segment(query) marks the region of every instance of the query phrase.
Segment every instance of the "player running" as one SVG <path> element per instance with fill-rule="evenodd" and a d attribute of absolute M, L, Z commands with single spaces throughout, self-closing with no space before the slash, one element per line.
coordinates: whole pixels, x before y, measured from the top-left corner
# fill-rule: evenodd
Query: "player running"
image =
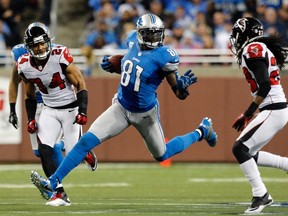
<path fill-rule="evenodd" d="M 166 78 L 176 96 L 183 101 L 189 96 L 188 87 L 197 81 L 197 77 L 189 70 L 182 77 L 178 73 L 179 57 L 176 51 L 167 46 L 163 46 L 164 32 L 164 25 L 160 18 L 152 14 L 145 14 L 138 19 L 137 24 L 137 30 L 127 37 L 128 51 L 121 61 L 121 79 L 118 90 L 118 93 L 114 99 L 112 105 L 95 120 L 86 133 L 81 137 L 79 141 L 66 157 L 55 173 L 48 179 L 44 179 L 35 171 L 31 171 L 31 176 L 34 181 L 41 182 L 41 185 L 36 185 L 40 191 L 47 187 L 54 189 L 72 169 L 76 167 L 83 159 L 88 151 L 106 140 L 119 134 L 132 125 L 138 130 L 152 156 L 158 161 L 163 161 L 181 152 L 197 141 L 206 140 L 209 146 L 214 147 L 217 142 L 217 136 L 212 127 L 212 121 L 208 118 L 204 118 L 197 129 L 187 134 L 173 138 L 166 144 L 160 121 L 158 101 L 156 91 L 163 79 Z M 112 72 L 110 63 L 105 56 L 101 65 L 104 70 Z"/>
<path fill-rule="evenodd" d="M 18 88 L 21 81 L 21 77 L 18 75 L 16 63 L 18 59 L 20 56 L 28 53 L 27 49 L 26 49 L 24 44 L 18 44 L 13 47 L 11 51 L 11 55 L 14 61 L 12 72 L 9 83 L 9 97 L 10 109 L 9 122 L 16 128 L 14 129 L 18 129 L 19 125 L 18 118 L 15 110 L 18 93 Z M 62 139 L 62 133 L 60 133 L 59 136 L 60 138 L 54 146 L 53 149 L 53 157 L 55 162 L 58 167 L 63 160 L 63 156 L 62 152 L 64 145 L 64 143 Z M 41 94 L 39 91 L 36 91 L 36 95 L 37 107 L 35 116 L 35 120 L 38 121 L 39 117 L 41 111 L 43 106 L 43 102 Z M 31 147 L 32 147 L 33 152 L 36 157 L 40 157 L 40 155 L 38 149 L 38 147 L 37 136 L 35 132 L 34 134 L 30 134 Z"/>
<path fill-rule="evenodd" d="M 68 153 L 78 140 L 82 133 L 82 125 L 86 124 L 87 120 L 87 108 L 88 96 L 85 82 L 80 70 L 73 64 L 73 58 L 70 54 L 68 48 L 61 45 L 51 45 L 50 31 L 46 25 L 36 22 L 29 25 L 24 34 L 24 44 L 29 53 L 24 55 L 20 56 L 17 62 L 17 70 L 25 84 L 25 89 L 26 97 L 25 102 L 28 119 L 28 129 L 29 133 L 36 133 L 39 143 L 38 148 L 44 172 L 48 177 L 56 171 L 57 167 L 53 159 L 53 148 L 59 134 L 62 130 L 65 137 L 65 152 Z M 46 205 L 57 206 L 70 206 L 70 201 L 66 194 L 61 184 L 52 191 L 56 191 L 51 199 Z M 35 94 L 36 90 L 35 84 L 41 93 L 43 99 L 44 105 L 37 122 L 35 118 L 36 104 Z M 97 164 L 96 156 L 91 150 L 82 158 L 89 163 L 92 170 L 96 170 Z M 49 195 L 51 191 L 50 189 L 41 191 L 44 198 L 50 199 Z"/>
<path fill-rule="evenodd" d="M 278 36 L 268 37 L 263 37 L 263 26 L 257 19 L 248 17 L 239 19 L 234 24 L 230 40 L 232 48 L 232 52 L 236 55 L 238 62 L 242 69 L 246 79 L 250 85 L 250 91 L 253 96 L 253 100 L 247 110 L 236 119 L 232 127 L 238 131 L 242 131 L 233 146 L 233 153 L 240 165 L 241 169 L 251 185 L 253 198 L 250 207 L 244 212 L 247 214 L 254 214 L 259 213 L 267 206 L 272 204 L 273 200 L 266 188 L 261 178 L 257 165 L 278 168 L 288 171 L 288 158 L 262 151 L 259 150 L 266 145 L 274 136 L 279 131 L 285 126 L 288 120 L 288 114 L 287 101 L 282 87 L 280 83 L 280 76 L 279 72 L 284 66 L 284 62 L 288 54 L 288 50 L 283 48 L 288 46 Z M 256 115 L 254 114 L 258 108 L 260 112 Z M 255 115 L 255 117 L 248 125 L 248 123 Z"/>

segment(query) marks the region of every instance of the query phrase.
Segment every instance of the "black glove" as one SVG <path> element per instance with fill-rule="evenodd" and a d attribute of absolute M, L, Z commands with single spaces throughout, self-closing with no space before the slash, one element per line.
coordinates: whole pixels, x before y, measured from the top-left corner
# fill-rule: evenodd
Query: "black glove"
<path fill-rule="evenodd" d="M 254 115 L 246 116 L 246 115 L 242 113 L 242 114 L 239 115 L 236 119 L 232 127 L 238 131 L 239 133 L 239 131 L 243 131 L 246 126 L 253 116 Z"/>
<path fill-rule="evenodd" d="M 10 112 L 9 119 L 9 123 L 11 123 L 14 127 L 14 128 L 18 129 L 19 125 L 18 122 L 18 118 L 16 112 Z"/>

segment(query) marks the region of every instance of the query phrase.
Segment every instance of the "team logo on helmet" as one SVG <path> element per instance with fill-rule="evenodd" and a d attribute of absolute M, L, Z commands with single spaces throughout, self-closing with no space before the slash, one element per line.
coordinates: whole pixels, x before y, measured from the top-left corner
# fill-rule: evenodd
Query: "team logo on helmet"
<path fill-rule="evenodd" d="M 237 28 L 239 28 L 243 33 L 246 29 L 246 23 L 248 20 L 244 18 L 240 18 L 242 19 L 238 19 L 236 22 L 234 27 Z"/>

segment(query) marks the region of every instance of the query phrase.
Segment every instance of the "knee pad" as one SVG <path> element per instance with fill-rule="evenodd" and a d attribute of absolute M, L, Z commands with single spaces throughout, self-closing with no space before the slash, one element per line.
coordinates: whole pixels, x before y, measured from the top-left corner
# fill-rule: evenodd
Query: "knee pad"
<path fill-rule="evenodd" d="M 239 163 L 240 164 L 241 164 L 250 159 L 251 157 L 251 155 L 249 153 L 249 148 L 243 144 L 241 140 L 239 140 L 235 142 L 233 147 L 232 150 L 233 153 L 235 157 Z"/>

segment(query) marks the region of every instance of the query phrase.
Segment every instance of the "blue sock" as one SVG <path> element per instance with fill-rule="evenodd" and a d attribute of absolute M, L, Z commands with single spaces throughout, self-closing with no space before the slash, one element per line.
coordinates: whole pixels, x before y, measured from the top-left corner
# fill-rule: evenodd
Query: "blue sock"
<path fill-rule="evenodd" d="M 62 152 L 64 145 L 64 141 L 62 140 L 61 139 L 60 143 L 56 143 L 54 146 L 53 151 L 53 158 L 58 168 L 61 163 L 64 157 L 63 156 Z"/>
<path fill-rule="evenodd" d="M 86 132 L 80 139 L 70 152 L 66 156 L 63 161 L 54 174 L 53 177 L 55 177 L 61 182 L 64 177 L 73 169 L 79 165 L 84 159 L 88 152 L 96 146 L 100 144 L 100 140 L 92 133 L 90 132 Z"/>
<path fill-rule="evenodd" d="M 178 136 L 172 139 L 167 143 L 166 144 L 166 150 L 165 154 L 161 157 L 160 158 L 156 158 L 157 161 L 163 161 L 183 151 L 188 148 L 188 147 L 200 139 L 200 135 L 198 132 L 194 131 L 192 132 L 182 136 Z"/>

